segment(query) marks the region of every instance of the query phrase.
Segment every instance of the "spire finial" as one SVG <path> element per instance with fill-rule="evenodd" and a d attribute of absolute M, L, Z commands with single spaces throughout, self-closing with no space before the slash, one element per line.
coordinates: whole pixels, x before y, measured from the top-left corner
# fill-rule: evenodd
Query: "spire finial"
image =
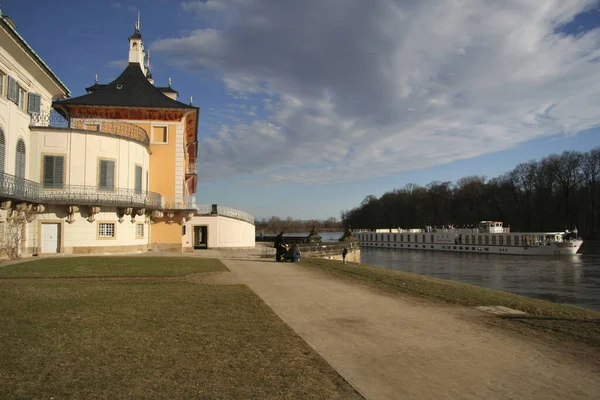
<path fill-rule="evenodd" d="M 168 85 L 170 89 L 172 83 L 171 78 L 170 76 L 168 79 Z"/>
<path fill-rule="evenodd" d="M 193 105 L 193 99 L 191 95 L 190 98 L 190 105 L 189 103 L 190 106 Z"/>
<path fill-rule="evenodd" d="M 95 82 L 97 85 L 98 81 L 98 74 L 95 74 Z"/>
<path fill-rule="evenodd" d="M 138 15 L 136 28 L 139 32 L 140 28 L 140 12 L 138 9 Z"/>

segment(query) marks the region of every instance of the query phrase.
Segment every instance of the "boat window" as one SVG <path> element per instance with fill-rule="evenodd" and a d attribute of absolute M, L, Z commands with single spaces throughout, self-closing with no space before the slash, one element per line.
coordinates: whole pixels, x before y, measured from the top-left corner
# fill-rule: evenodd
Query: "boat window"
<path fill-rule="evenodd" d="M 477 240 L 478 244 L 482 244 L 482 240 L 483 241 L 481 234 L 480 236 L 479 234 Z"/>
<path fill-rule="evenodd" d="M 485 251 L 489 251 L 489 248 L 484 248 Z"/>
<path fill-rule="evenodd" d="M 500 245 L 503 245 L 504 243 L 504 238 L 503 236 L 499 236 L 498 241 Z"/>
<path fill-rule="evenodd" d="M 489 245 L 489 235 L 485 235 L 485 244 L 488 245 Z"/>
<path fill-rule="evenodd" d="M 430 240 L 432 244 L 434 241 L 434 235 L 432 235 L 434 234 L 430 235 Z"/>
<path fill-rule="evenodd" d="M 414 239 L 416 239 L 413 241 L 418 242 L 418 235 L 415 235 Z"/>
<path fill-rule="evenodd" d="M 394 242 L 398 241 L 397 240 L 397 234 L 394 234 Z"/>
<path fill-rule="evenodd" d="M 469 244 L 469 237 L 467 234 L 465 237 L 465 244 Z"/>
<path fill-rule="evenodd" d="M 400 237 L 400 241 L 403 242 L 404 241 L 403 234 L 401 234 Z"/>
<path fill-rule="evenodd" d="M 477 237 L 474 235 L 472 235 L 471 238 L 472 239 L 471 243 L 474 244 L 475 244 L 476 240 L 475 238 Z"/>
<path fill-rule="evenodd" d="M 422 242 L 425 243 L 426 241 L 426 236 L 424 233 L 422 237 Z"/>
<path fill-rule="evenodd" d="M 407 234 L 407 243 L 408 241 L 410 244 L 411 239 L 410 241 L 410 236 L 411 235 Z"/>
<path fill-rule="evenodd" d="M 391 236 L 389 233 L 387 236 L 387 241 L 389 242 L 391 238 Z"/>
<path fill-rule="evenodd" d="M 496 236 L 492 236 L 492 245 L 495 245 L 496 243 Z"/>
<path fill-rule="evenodd" d="M 514 245 L 517 245 L 518 247 L 519 243 L 519 236 L 515 236 L 514 239 Z"/>

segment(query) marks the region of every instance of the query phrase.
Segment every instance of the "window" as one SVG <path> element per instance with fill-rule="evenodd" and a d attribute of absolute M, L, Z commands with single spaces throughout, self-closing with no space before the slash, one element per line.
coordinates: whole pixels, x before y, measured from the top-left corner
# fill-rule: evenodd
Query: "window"
<path fill-rule="evenodd" d="M 469 242 L 469 237 L 467 234 L 465 237 L 465 244 L 467 244 L 468 246 Z"/>
<path fill-rule="evenodd" d="M 25 178 L 26 154 L 25 144 L 22 139 L 19 139 L 16 149 L 16 155 L 15 176 L 18 178 Z"/>
<path fill-rule="evenodd" d="M 26 93 L 24 89 L 20 86 L 17 83 L 18 91 L 18 99 L 17 104 L 24 112 L 26 108 Z"/>
<path fill-rule="evenodd" d="M 44 156 L 43 165 L 43 188 L 63 188 L 64 156 Z"/>
<path fill-rule="evenodd" d="M 492 236 L 492 245 L 495 245 L 496 243 L 496 236 Z"/>
<path fill-rule="evenodd" d="M 114 161 L 106 160 L 99 160 L 99 190 L 114 190 Z"/>
<path fill-rule="evenodd" d="M 5 137 L 2 128 L 0 128 L 0 173 L 4 173 L 5 159 Z"/>
<path fill-rule="evenodd" d="M 487 235 L 485 235 L 485 244 L 488 245 L 489 245 L 489 236 Z"/>
<path fill-rule="evenodd" d="M 504 238 L 503 236 L 499 236 L 498 241 L 499 241 L 499 245 L 503 245 L 504 243 Z"/>
<path fill-rule="evenodd" d="M 432 235 L 434 234 L 430 235 L 430 242 L 433 243 L 434 243 L 434 235 Z"/>
<path fill-rule="evenodd" d="M 136 237 L 139 238 L 143 238 L 144 236 L 144 224 L 140 223 L 136 225 Z"/>
<path fill-rule="evenodd" d="M 506 244 L 510 246 L 511 244 L 511 237 L 510 235 L 506 237 Z"/>
<path fill-rule="evenodd" d="M 135 193 L 137 194 L 141 194 L 142 192 L 142 167 L 136 164 L 135 169 Z"/>
<path fill-rule="evenodd" d="M 514 239 L 514 245 L 518 246 L 519 244 L 519 236 L 515 236 Z"/>
<path fill-rule="evenodd" d="M 477 242 L 480 246 L 482 243 L 482 236 L 480 235 L 478 235 L 478 240 Z"/>
<path fill-rule="evenodd" d="M 10 100 L 16 103 L 17 103 L 18 99 L 18 86 L 16 80 L 10 76 L 8 76 L 7 97 Z"/>
<path fill-rule="evenodd" d="M 98 226 L 98 236 L 101 238 L 114 238 L 115 236 L 115 223 L 99 223 Z"/>
<path fill-rule="evenodd" d="M 161 127 L 152 127 L 152 142 L 157 143 L 167 143 L 168 139 L 167 129 L 166 125 Z"/>
<path fill-rule="evenodd" d="M 28 98 L 28 113 L 33 114 L 40 114 L 41 104 L 41 98 L 39 94 L 31 93 L 29 93 Z"/>

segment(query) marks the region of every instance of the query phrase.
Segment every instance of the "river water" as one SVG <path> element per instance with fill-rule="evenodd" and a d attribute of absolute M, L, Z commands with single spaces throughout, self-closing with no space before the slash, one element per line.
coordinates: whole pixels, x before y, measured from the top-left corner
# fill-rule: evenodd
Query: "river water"
<path fill-rule="evenodd" d="M 567 257 L 543 257 L 517 256 L 431 251 L 418 251 L 405 249 L 361 248 L 361 262 L 367 264 L 477 285 L 530 297 L 565 303 L 600 311 L 600 242 L 589 242 L 583 244 L 578 255 Z"/>

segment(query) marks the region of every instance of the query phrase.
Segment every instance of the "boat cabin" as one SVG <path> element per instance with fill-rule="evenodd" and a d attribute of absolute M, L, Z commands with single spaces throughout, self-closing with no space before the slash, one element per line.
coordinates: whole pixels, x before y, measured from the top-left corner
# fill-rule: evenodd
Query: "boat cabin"
<path fill-rule="evenodd" d="M 509 232 L 509 230 L 505 230 L 505 228 L 503 228 L 503 222 L 493 221 L 481 221 L 478 226 L 478 229 L 479 233 L 504 233 Z"/>

